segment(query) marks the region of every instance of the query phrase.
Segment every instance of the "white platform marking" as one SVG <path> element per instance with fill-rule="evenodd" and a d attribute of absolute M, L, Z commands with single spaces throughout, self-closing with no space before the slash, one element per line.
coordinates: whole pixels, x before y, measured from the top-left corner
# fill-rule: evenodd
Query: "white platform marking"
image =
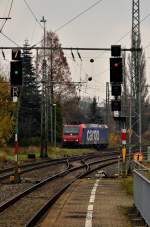
<path fill-rule="evenodd" d="M 85 223 L 85 227 L 92 227 L 92 223 L 93 211 L 94 204 L 96 191 L 99 184 L 100 179 L 97 179 L 92 189 L 90 198 L 88 206 L 86 218 Z M 97 177 L 101 177 L 100 176 L 99 172 L 98 174 L 96 174 Z"/>

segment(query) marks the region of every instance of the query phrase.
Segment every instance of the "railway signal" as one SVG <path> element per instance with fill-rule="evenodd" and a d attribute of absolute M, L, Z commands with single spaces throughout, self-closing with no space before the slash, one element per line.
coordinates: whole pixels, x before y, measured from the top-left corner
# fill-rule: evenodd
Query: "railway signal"
<path fill-rule="evenodd" d="M 121 84 L 112 84 L 111 88 L 111 92 L 112 96 L 121 96 Z"/>
<path fill-rule="evenodd" d="M 18 86 L 22 85 L 23 81 L 22 76 L 22 67 L 21 52 L 20 50 L 12 50 L 12 61 L 10 63 L 10 82 L 12 86 Z"/>
<path fill-rule="evenodd" d="M 15 60 L 20 61 L 21 59 L 21 50 L 17 49 L 15 50 L 14 48 L 12 51 L 12 60 Z"/>
<path fill-rule="evenodd" d="M 126 129 L 122 129 L 122 133 L 121 138 L 123 146 L 124 145 L 126 145 Z"/>
<path fill-rule="evenodd" d="M 124 117 L 117 115 L 119 116 L 114 116 L 114 118 L 113 116 L 114 120 L 122 122 L 122 124 L 125 124 L 126 122 L 126 117 Z"/>
<path fill-rule="evenodd" d="M 111 48 L 110 69 L 110 74 L 111 92 L 112 96 L 116 97 L 115 98 L 115 99 L 111 101 L 111 107 L 112 111 L 116 111 L 120 112 L 121 110 L 121 100 L 117 98 L 119 97 L 117 96 L 121 96 L 121 85 L 123 81 L 123 75 L 122 64 L 121 49 L 121 45 L 112 45 Z"/>
<path fill-rule="evenodd" d="M 18 139 L 18 126 L 19 120 L 18 122 L 19 103 L 18 99 L 20 92 L 20 86 L 21 86 L 23 82 L 22 73 L 22 63 L 21 54 L 21 50 L 17 49 L 13 49 L 12 52 L 12 60 L 10 63 L 10 75 L 11 91 L 11 95 L 13 98 L 13 102 L 17 102 L 16 118 L 16 122 L 15 139 L 15 147 L 16 163 L 14 173 L 14 179 L 16 183 L 20 182 L 19 164 L 18 163 L 18 152 L 19 148 Z"/>
<path fill-rule="evenodd" d="M 111 107 L 112 111 L 121 111 L 121 101 L 119 100 L 111 100 Z"/>
<path fill-rule="evenodd" d="M 125 163 L 126 159 L 126 146 L 124 144 L 122 147 L 122 153 L 123 163 Z"/>
<path fill-rule="evenodd" d="M 18 87 L 11 87 L 11 97 L 19 97 L 20 93 L 20 88 Z"/>
<path fill-rule="evenodd" d="M 118 58 L 110 58 L 110 83 L 121 83 L 123 82 L 122 69 L 122 58 L 120 57 L 116 57 Z"/>
<path fill-rule="evenodd" d="M 10 77 L 10 79 L 11 85 L 16 86 L 22 85 L 22 61 L 11 61 Z"/>
<path fill-rule="evenodd" d="M 121 45 L 111 45 L 111 56 L 117 57 L 121 56 Z"/>

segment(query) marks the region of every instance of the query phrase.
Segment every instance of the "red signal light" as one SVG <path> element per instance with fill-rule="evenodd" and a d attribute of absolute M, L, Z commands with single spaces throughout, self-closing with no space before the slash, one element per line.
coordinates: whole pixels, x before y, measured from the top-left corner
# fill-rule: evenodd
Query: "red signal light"
<path fill-rule="evenodd" d="M 123 79 L 122 74 L 122 58 L 120 57 L 118 58 L 110 58 L 110 83 L 122 83 Z"/>

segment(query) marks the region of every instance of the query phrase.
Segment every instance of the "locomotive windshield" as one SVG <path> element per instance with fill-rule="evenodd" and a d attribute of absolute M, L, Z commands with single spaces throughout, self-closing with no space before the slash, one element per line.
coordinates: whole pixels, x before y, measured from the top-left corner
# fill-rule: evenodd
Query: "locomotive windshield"
<path fill-rule="evenodd" d="M 79 127 L 64 127 L 64 134 L 66 135 L 70 135 L 70 134 L 74 135 L 78 135 L 79 133 Z"/>

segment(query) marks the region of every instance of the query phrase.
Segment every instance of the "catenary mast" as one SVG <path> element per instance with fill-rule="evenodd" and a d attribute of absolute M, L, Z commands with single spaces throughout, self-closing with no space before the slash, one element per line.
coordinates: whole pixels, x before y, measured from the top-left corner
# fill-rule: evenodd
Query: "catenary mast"
<path fill-rule="evenodd" d="M 131 95 L 130 99 L 131 103 L 131 106 L 132 110 L 130 116 L 130 128 L 133 128 L 135 133 L 138 137 L 139 139 L 139 148 L 141 152 L 141 90 L 140 86 L 141 86 L 140 80 L 141 82 L 140 67 L 140 63 L 141 51 L 139 51 L 141 44 L 140 46 L 141 41 L 140 32 L 140 0 L 132 0 L 132 32 L 131 47 L 134 49 L 139 49 L 136 51 L 132 51 L 131 56 L 131 75 L 130 79 L 131 87 L 130 91 Z M 129 142 L 131 145 L 131 137 L 130 135 Z"/>

